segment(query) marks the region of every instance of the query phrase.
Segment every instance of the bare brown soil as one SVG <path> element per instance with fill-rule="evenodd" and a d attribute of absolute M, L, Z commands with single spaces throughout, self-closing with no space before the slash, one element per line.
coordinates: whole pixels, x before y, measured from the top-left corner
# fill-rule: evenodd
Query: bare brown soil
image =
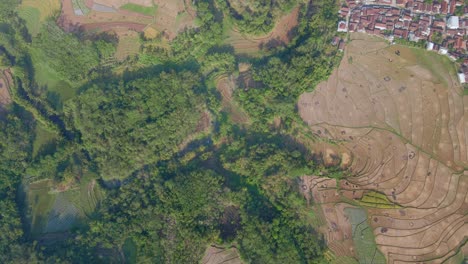
<path fill-rule="evenodd" d="M 343 217 L 342 199 L 360 199 L 364 190 L 376 190 L 386 195 L 389 200 L 403 207 L 398 209 L 368 208 L 369 222 L 374 231 L 378 247 L 390 263 L 441 263 L 455 254 L 466 238 L 468 230 L 468 97 L 463 96 L 462 89 L 441 61 L 433 60 L 430 65 L 422 63 L 421 53 L 402 46 L 389 46 L 381 40 L 356 33 L 346 49 L 342 63 L 327 81 L 320 84 L 314 92 L 303 94 L 299 100 L 298 107 L 301 116 L 316 136 L 336 140 L 345 151 L 340 157 L 350 163 L 349 171 L 353 175 L 339 182 L 339 190 L 332 180 L 311 177 L 307 189 L 312 191 L 314 201 L 322 204 L 327 223 L 325 232 L 329 246 L 349 243 L 346 239 L 349 235 L 349 223 Z M 352 246 L 338 249 L 341 255 L 354 256 Z M 329 234 L 329 230 L 337 230 Z"/>
<path fill-rule="evenodd" d="M 299 11 L 299 7 L 296 7 L 289 13 L 283 16 L 277 21 L 275 26 L 272 31 L 268 34 L 263 36 L 251 36 L 240 33 L 237 29 L 233 28 L 229 33 L 229 37 L 225 41 L 226 44 L 233 46 L 237 53 L 251 53 L 256 52 L 264 48 L 268 49 L 287 44 L 290 42 L 290 32 L 297 26 L 298 22 Z"/>
<path fill-rule="evenodd" d="M 11 103 L 12 101 L 9 89 L 10 89 L 11 85 L 13 85 L 13 81 L 12 76 L 10 70 L 4 70 L 0 72 L 0 108 L 7 105 Z"/>
<path fill-rule="evenodd" d="M 238 251 L 236 248 L 228 248 L 228 249 L 216 247 L 217 246 L 210 246 L 207 250 L 203 259 L 202 259 L 201 263 L 206 264 L 242 264 L 242 261 L 240 259 Z"/>

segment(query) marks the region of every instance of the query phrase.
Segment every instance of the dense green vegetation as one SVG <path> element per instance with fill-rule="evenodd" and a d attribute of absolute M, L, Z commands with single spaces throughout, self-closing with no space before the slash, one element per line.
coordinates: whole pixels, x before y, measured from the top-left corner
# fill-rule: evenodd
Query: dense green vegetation
<path fill-rule="evenodd" d="M 299 95 L 327 77 L 340 58 L 330 43 L 336 24 L 336 6 L 334 1 L 315 1 L 310 5 L 303 4 L 297 34 L 289 46 L 271 51 L 264 57 L 256 59 L 238 56 L 231 47 L 223 46 L 223 30 L 233 23 L 244 33 L 263 34 L 270 30 L 278 16 L 300 3 L 296 1 L 242 1 L 246 6 L 239 6 L 240 1 L 196 1 L 199 28 L 185 30 L 166 49 L 156 45 L 158 40 L 142 40 L 146 46 L 137 56 L 119 63 L 112 62 L 117 40 L 111 35 L 68 34 L 62 31 L 51 19 L 40 25 L 21 20 L 15 8 L 19 1 L 7 0 L 0 2 L 0 46 L 2 53 L 2 67 L 11 67 L 14 73 L 13 103 L 0 113 L 0 156 L 0 263 L 124 263 L 199 263 L 208 244 L 235 245 L 244 261 L 252 263 L 324 263 L 324 238 L 312 226 L 308 207 L 298 191 L 297 177 L 326 169 L 315 163 L 307 149 L 296 142 L 290 128 L 292 123 L 298 121 L 294 106 Z M 46 203 L 37 195 L 26 201 L 21 186 L 46 179 L 55 188 L 45 195 L 61 197 L 92 197 L 91 205 L 73 201 L 65 203 L 84 207 L 85 219 L 66 232 L 36 228 L 32 220 Z M 222 74 L 238 75 L 238 62 L 245 62 L 252 65 L 251 71 L 255 84 L 236 91 L 233 97 L 252 119 L 253 126 L 239 127 L 231 121 L 229 114 L 222 111 L 220 96 L 212 84 Z M 278 116 L 287 129 L 276 129 L 271 124 Z M 37 223 L 48 223 L 51 214 L 43 212 Z M 97 201 L 94 192 L 106 195 Z"/>
<path fill-rule="evenodd" d="M 126 83 L 119 82 L 104 84 L 100 86 L 94 85 L 80 96 L 77 100 L 70 103 L 65 110 L 82 136 L 83 145 L 89 152 L 92 158 L 97 163 L 104 178 L 125 178 L 142 166 L 156 162 L 161 159 L 167 159 L 175 153 L 179 144 L 190 134 L 194 132 L 202 110 L 202 100 L 199 94 L 196 94 L 200 79 L 197 75 L 188 72 L 178 73 L 162 73 L 157 77 L 149 77 L 136 79 Z"/>

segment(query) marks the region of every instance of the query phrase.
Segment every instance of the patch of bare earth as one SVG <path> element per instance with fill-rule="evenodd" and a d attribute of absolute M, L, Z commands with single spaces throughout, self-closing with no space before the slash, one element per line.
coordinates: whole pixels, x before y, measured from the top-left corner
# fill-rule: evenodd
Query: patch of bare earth
<path fill-rule="evenodd" d="M 464 97 L 460 86 L 442 65 L 435 65 L 448 84 L 443 84 L 434 77 L 427 65 L 419 64 L 417 55 L 409 48 L 397 45 L 389 46 L 381 40 L 356 33 L 347 48 L 340 66 L 327 81 L 320 84 L 314 92 L 304 94 L 299 98 L 298 107 L 301 116 L 316 136 L 338 141 L 340 146 L 346 149 L 347 157 L 342 155 L 342 160 L 347 160 L 352 176 L 338 182 L 340 188 L 336 188 L 335 180 L 310 177 L 304 179 L 306 189 L 312 192 L 314 201 L 321 203 L 327 224 L 324 232 L 332 248 L 341 245 L 335 252 L 339 251 L 341 255 L 354 256 L 353 247 L 350 241 L 349 224 L 343 210 L 351 205 L 342 203 L 343 199 L 359 199 L 365 190 L 375 190 L 386 195 L 389 200 L 402 206 L 396 209 L 368 208 L 369 224 L 373 229 L 378 247 L 389 263 L 441 263 L 454 255 L 468 237 L 468 98 Z"/>
<path fill-rule="evenodd" d="M 297 26 L 298 22 L 299 11 L 299 7 L 296 7 L 290 12 L 286 14 L 279 18 L 275 25 L 273 29 L 269 34 L 261 36 L 254 36 L 243 34 L 234 27 L 228 34 L 229 37 L 225 40 L 225 43 L 233 46 L 237 53 L 250 53 L 257 52 L 265 47 L 267 49 L 288 44 L 290 41 L 290 32 Z"/>
<path fill-rule="evenodd" d="M 11 103 L 12 101 L 9 89 L 13 85 L 13 81 L 12 76 L 10 70 L 2 70 L 4 71 L 0 71 L 0 108 L 7 105 Z"/>
<path fill-rule="evenodd" d="M 206 264 L 242 264 L 242 262 L 239 256 L 239 253 L 237 249 L 233 247 L 231 248 L 224 248 L 218 247 L 213 245 L 213 246 L 208 247 L 208 248 L 203 259 L 202 259 L 201 263 Z"/>

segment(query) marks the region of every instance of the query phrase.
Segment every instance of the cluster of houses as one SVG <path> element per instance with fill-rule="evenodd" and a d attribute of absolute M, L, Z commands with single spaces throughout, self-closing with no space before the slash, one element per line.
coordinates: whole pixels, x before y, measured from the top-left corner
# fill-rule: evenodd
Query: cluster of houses
<path fill-rule="evenodd" d="M 344 0 L 339 12 L 342 19 L 338 24 L 338 32 L 362 32 L 387 38 L 391 41 L 398 39 L 422 43 L 428 50 L 432 50 L 446 55 L 453 60 L 459 60 L 467 57 L 468 45 L 468 6 L 464 4 L 464 0 L 352 0 Z M 461 82 L 468 81 L 468 73 L 464 79 L 459 76 Z"/>

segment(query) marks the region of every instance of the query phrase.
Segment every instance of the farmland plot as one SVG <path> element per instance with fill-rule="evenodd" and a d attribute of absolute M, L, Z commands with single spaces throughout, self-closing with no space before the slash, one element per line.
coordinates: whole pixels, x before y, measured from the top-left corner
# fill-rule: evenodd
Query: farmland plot
<path fill-rule="evenodd" d="M 163 36 L 168 40 L 172 40 L 181 32 L 187 28 L 195 28 L 195 12 L 189 1 L 180 0 L 174 1 L 168 1 L 156 0 L 154 1 L 146 0 L 62 0 L 62 11 L 59 20 L 61 27 L 67 31 L 85 30 L 86 31 L 104 31 L 124 29 L 138 32 L 142 32 L 149 26 L 153 27 L 159 32 L 164 32 Z"/>
<path fill-rule="evenodd" d="M 88 217 L 93 213 L 96 207 L 103 198 L 103 193 L 100 187 L 95 180 L 87 180 L 93 177 L 90 173 L 81 181 L 79 185 L 69 188 L 64 191 L 59 191 L 53 181 L 47 179 L 45 180 L 24 184 L 27 220 L 30 224 L 30 233 L 32 237 L 42 237 L 46 234 L 69 231 L 71 228 L 81 226 L 83 221 L 87 221 Z"/>
<path fill-rule="evenodd" d="M 24 0 L 21 4 L 18 11 L 21 18 L 22 18 L 26 21 L 26 25 L 28 29 L 32 36 L 36 36 L 39 32 L 42 24 L 47 18 L 51 17 L 60 10 L 60 0 Z"/>
<path fill-rule="evenodd" d="M 348 46 L 340 66 L 327 81 L 319 85 L 314 92 L 303 94 L 299 100 L 298 106 L 301 117 L 318 137 L 334 139 L 353 157 L 349 171 L 352 176 L 338 183 L 340 188 L 323 188 L 316 190 L 318 199 L 322 195 L 334 197 L 332 202 L 345 201 L 364 205 L 369 216 L 367 223 L 375 236 L 376 245 L 389 263 L 412 262 L 422 262 L 441 263 L 456 254 L 468 235 L 467 215 L 468 209 L 467 195 L 468 191 L 468 100 L 453 74 L 453 68 L 444 57 L 397 45 L 390 46 L 382 40 L 359 34 L 354 34 Z M 326 205 L 327 226 L 333 231 L 332 216 L 343 215 L 343 207 Z M 337 235 L 326 237 L 329 245 L 344 242 L 351 235 L 337 228 Z M 352 256 L 356 250 L 342 251 L 342 255 Z M 347 218 L 341 226 L 345 226 L 353 219 Z M 354 241 L 353 245 L 358 248 L 358 243 Z"/>
<path fill-rule="evenodd" d="M 242 33 L 234 26 L 228 31 L 227 36 L 225 43 L 233 46 L 237 53 L 242 53 L 249 54 L 257 52 L 263 48 L 271 48 L 288 44 L 290 40 L 289 33 L 298 25 L 299 8 L 297 7 L 288 13 L 279 18 L 275 25 L 275 26 L 269 34 L 262 36 L 250 36 Z"/>

